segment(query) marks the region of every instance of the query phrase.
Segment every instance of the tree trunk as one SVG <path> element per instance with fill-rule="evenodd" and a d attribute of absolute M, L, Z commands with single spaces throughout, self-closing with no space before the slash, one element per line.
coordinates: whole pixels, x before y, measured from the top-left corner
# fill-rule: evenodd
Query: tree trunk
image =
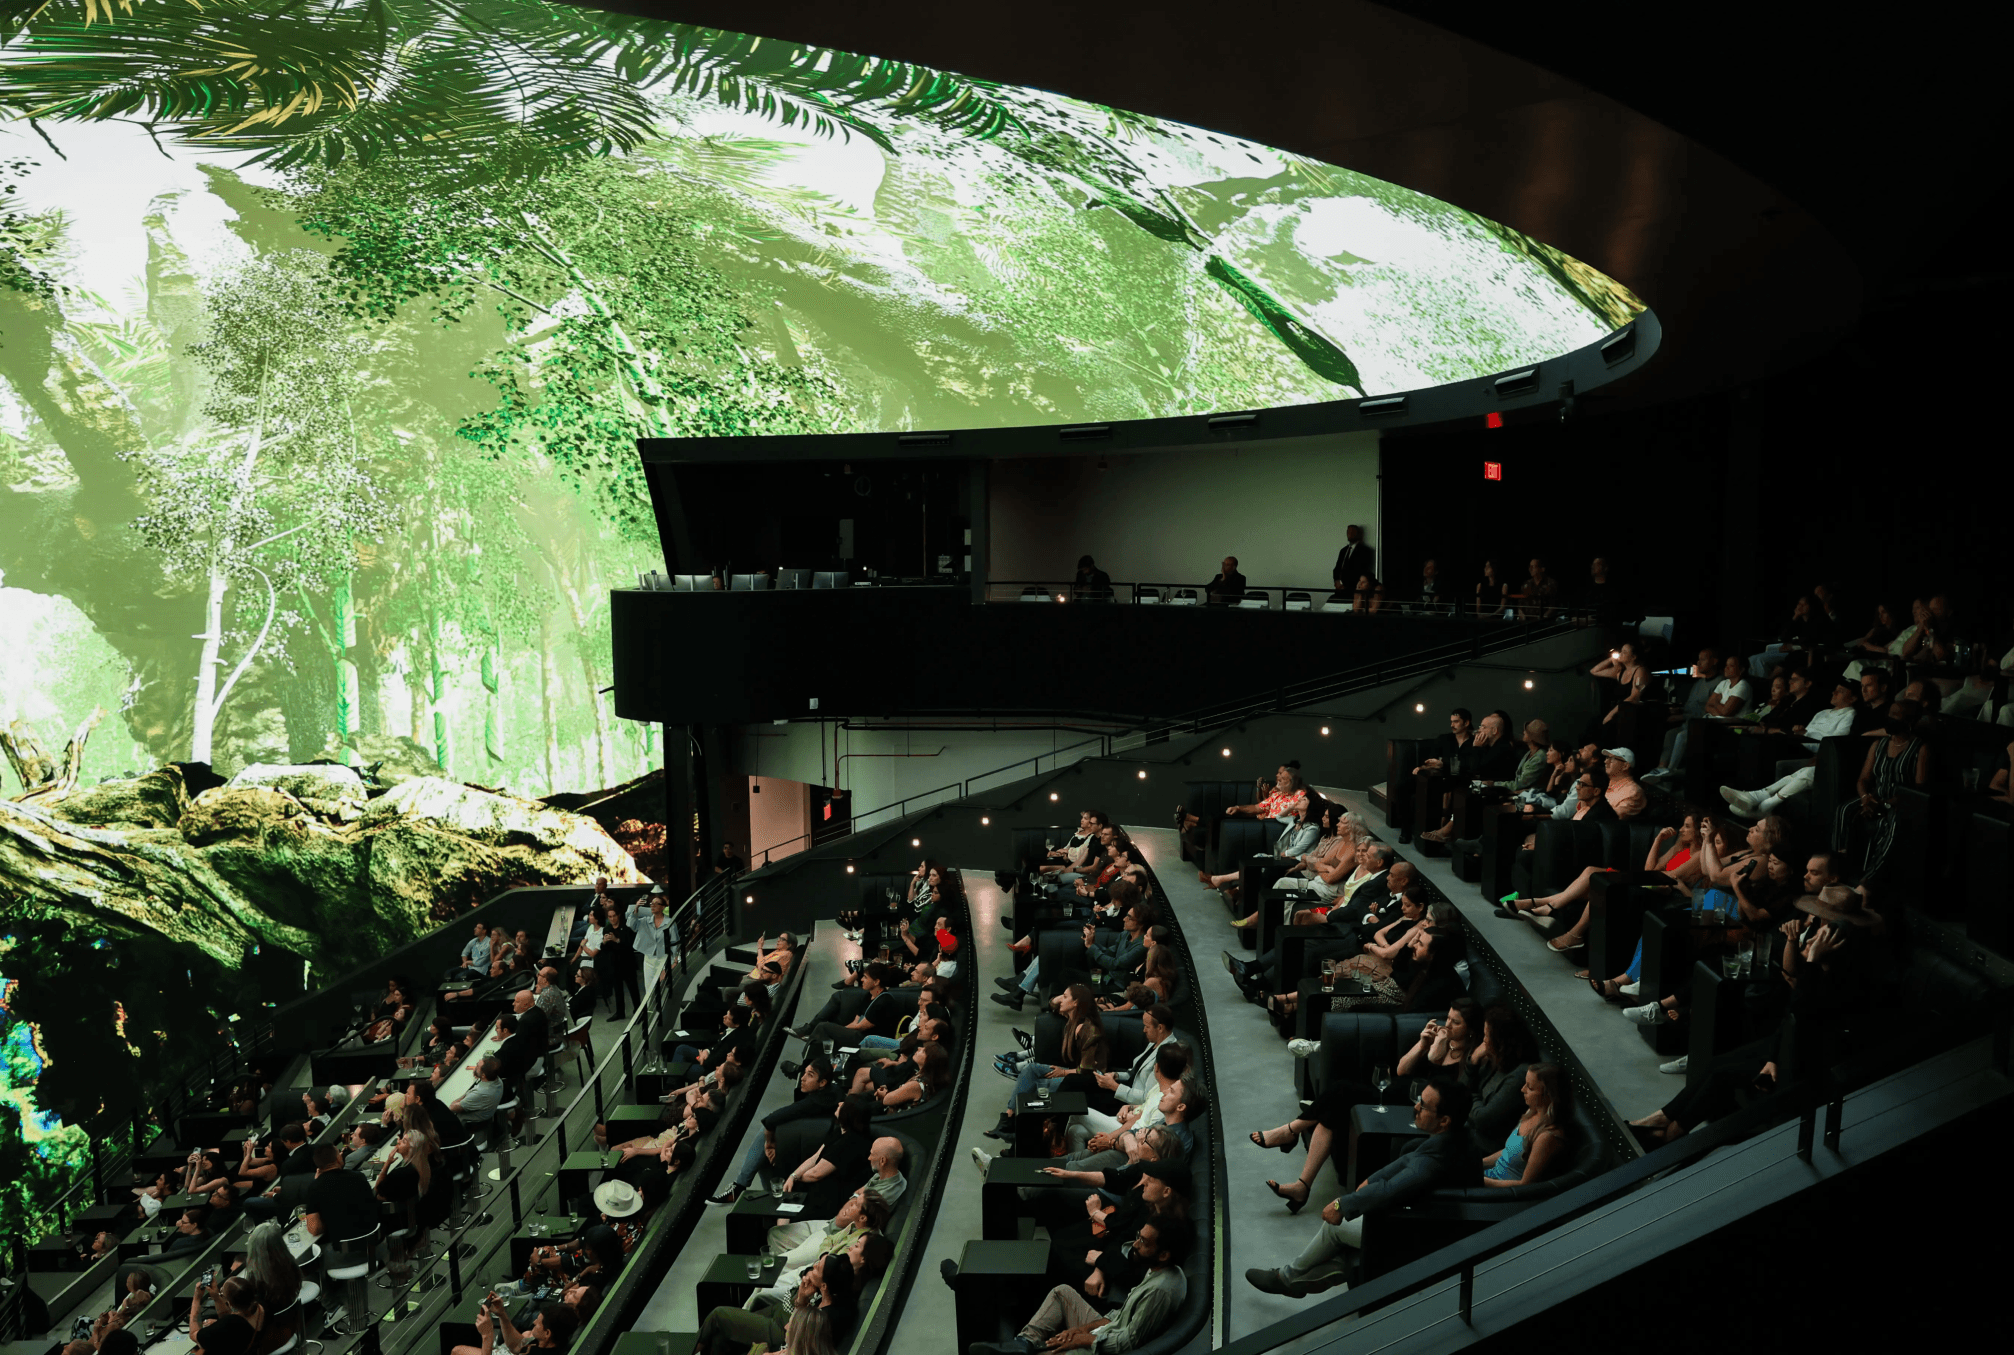
<path fill-rule="evenodd" d="M 339 747 L 339 760 L 346 765 L 360 765 L 357 749 L 361 700 L 358 669 L 352 657 L 358 640 L 351 571 L 345 568 L 329 597 L 332 612 L 331 635 L 336 686 L 334 706 L 335 732 Z"/>
<path fill-rule="evenodd" d="M 501 646 L 493 633 L 484 647 L 481 662 L 481 676 L 486 695 L 485 704 L 484 739 L 486 755 L 492 764 L 502 765 L 506 760 L 504 714 L 501 695 L 502 675 Z"/>
<path fill-rule="evenodd" d="M 452 733 L 449 715 L 449 690 L 450 674 L 445 661 L 445 629 L 439 606 L 436 601 L 429 608 L 429 651 L 433 741 L 435 759 L 447 774 L 453 775 L 452 758 Z"/>
<path fill-rule="evenodd" d="M 218 670 L 221 662 L 223 604 L 228 587 L 228 577 L 219 565 L 213 565 L 209 576 L 201 650 L 198 662 L 196 690 L 192 712 L 193 724 L 189 757 L 191 761 L 210 764 L 212 759 L 214 727 L 217 710 L 216 694 Z"/>
<path fill-rule="evenodd" d="M 571 577 L 554 567 L 551 572 L 567 601 L 574 628 L 576 646 L 593 714 L 598 778 L 596 785 L 607 786 L 613 782 L 610 764 L 609 731 L 607 717 L 588 638 L 588 621 L 579 591 Z M 555 785 L 549 787 L 549 792 L 560 789 Z"/>
<path fill-rule="evenodd" d="M 540 653 L 541 699 L 543 735 L 543 756 L 547 794 L 553 793 L 559 785 L 556 695 L 558 685 L 551 621 L 548 617 L 542 620 Z"/>
<path fill-rule="evenodd" d="M 77 786 L 86 742 L 106 713 L 98 707 L 77 728 L 69 740 L 60 764 L 42 750 L 32 728 L 18 719 L 0 732 L 0 745 L 23 785 L 22 793 L 14 798 L 16 802 L 34 802 L 49 798 L 61 798 Z"/>

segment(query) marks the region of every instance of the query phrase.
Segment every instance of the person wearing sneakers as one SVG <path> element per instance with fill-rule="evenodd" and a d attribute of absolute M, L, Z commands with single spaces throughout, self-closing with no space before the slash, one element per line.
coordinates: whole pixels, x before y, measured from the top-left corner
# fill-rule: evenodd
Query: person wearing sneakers
<path fill-rule="evenodd" d="M 1736 813 L 1746 817 L 1761 817 L 1777 813 L 1786 800 L 1810 790 L 1815 781 L 1818 743 L 1825 737 L 1850 735 L 1860 714 L 1858 686 L 1843 678 L 1833 685 L 1828 706 L 1811 717 L 1808 723 L 1791 727 L 1791 733 L 1801 737 L 1813 757 L 1770 784 L 1752 791 L 1745 791 L 1726 786 L 1720 787 L 1720 795 Z"/>
<path fill-rule="evenodd" d="M 1478 1185 L 1482 1178 L 1481 1157 L 1466 1125 L 1474 1099 L 1469 1089 L 1450 1079 L 1436 1078 L 1425 1085 L 1413 1107 L 1413 1122 L 1426 1136 L 1412 1141 L 1397 1157 L 1362 1181 L 1354 1191 L 1325 1205 L 1321 1230 L 1292 1262 L 1282 1267 L 1247 1269 L 1246 1280 L 1260 1291 L 1302 1298 L 1347 1282 L 1350 1256 L 1362 1243 L 1362 1218 L 1367 1214 L 1397 1208 L 1430 1191 L 1443 1188 L 1466 1188 Z"/>

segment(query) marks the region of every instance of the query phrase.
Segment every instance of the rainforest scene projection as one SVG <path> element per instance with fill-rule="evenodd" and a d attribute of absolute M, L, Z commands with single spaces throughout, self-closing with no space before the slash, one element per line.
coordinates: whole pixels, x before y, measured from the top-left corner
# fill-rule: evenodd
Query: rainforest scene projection
<path fill-rule="evenodd" d="M 656 731 L 614 720 L 608 698 L 608 591 L 664 565 L 634 449 L 635 438 L 995 426 L 1202 413 L 1371 395 L 1497 372 L 1596 342 L 1642 309 L 1615 281 L 1521 234 L 1392 184 L 1196 128 L 889 60 L 524 0 L 8 0 L 0 15 L 0 776 L 0 1149 L 5 1231 L 34 1236 L 82 1159 L 82 1131 L 178 1076 L 258 1000 L 242 977 L 248 949 L 272 946 L 331 977 L 510 883 L 648 871 L 665 838 L 633 787 L 662 759 Z"/>

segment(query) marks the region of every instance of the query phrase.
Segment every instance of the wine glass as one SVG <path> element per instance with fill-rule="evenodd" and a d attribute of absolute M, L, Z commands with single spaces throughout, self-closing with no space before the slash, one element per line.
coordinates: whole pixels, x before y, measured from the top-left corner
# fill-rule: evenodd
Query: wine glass
<path fill-rule="evenodd" d="M 1394 1080 L 1390 1066 L 1379 1065 L 1373 1069 L 1373 1081 L 1378 1090 L 1381 1110 L 1384 1096 Z"/>

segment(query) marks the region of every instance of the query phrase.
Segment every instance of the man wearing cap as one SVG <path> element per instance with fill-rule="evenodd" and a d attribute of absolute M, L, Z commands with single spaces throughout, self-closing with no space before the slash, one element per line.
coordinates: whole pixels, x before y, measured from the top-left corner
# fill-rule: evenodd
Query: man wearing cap
<path fill-rule="evenodd" d="M 1788 1011 L 1796 1020 L 1782 1022 L 1760 1051 L 1753 1044 L 1721 1056 L 1703 1077 L 1689 1072 L 1687 1086 L 1661 1109 L 1629 1125 L 1647 1150 L 1673 1141 L 1702 1124 L 1734 1113 L 1744 1088 L 1766 1095 L 1797 1079 L 1799 1055 L 1809 1066 L 1830 1063 L 1825 1046 L 1840 1019 L 1864 1008 L 1872 995 L 1872 967 L 1879 954 L 1869 935 L 1882 921 L 1867 910 L 1863 891 L 1832 883 L 1798 899 L 1795 907 L 1809 918 L 1784 923 L 1783 979 L 1794 989 Z M 1811 859 L 1805 881 L 1837 877 L 1830 852 Z M 1765 1049 L 1770 1057 L 1756 1071 L 1754 1060 Z"/>
<path fill-rule="evenodd" d="M 1602 749 L 1608 784 L 1602 795 L 1618 820 L 1629 821 L 1641 816 L 1647 804 L 1647 797 L 1642 786 L 1635 777 L 1635 754 L 1632 749 L 1619 747 Z"/>

